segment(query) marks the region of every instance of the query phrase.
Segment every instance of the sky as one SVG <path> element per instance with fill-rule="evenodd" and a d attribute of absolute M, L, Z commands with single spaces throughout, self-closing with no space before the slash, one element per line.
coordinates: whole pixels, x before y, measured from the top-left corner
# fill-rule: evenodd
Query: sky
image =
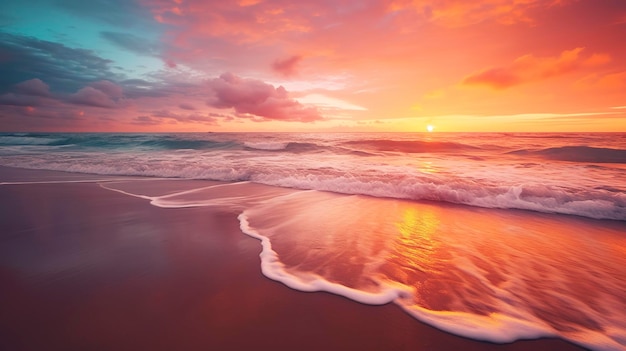
<path fill-rule="evenodd" d="M 0 131 L 20 132 L 37 131 L 154 132 L 256 131 L 343 132 L 379 131 L 426 132 L 428 125 L 436 132 L 626 132 L 626 0 L 396 0 L 392 1 L 350 0 L 88 0 L 3 0 L 0 4 Z"/>

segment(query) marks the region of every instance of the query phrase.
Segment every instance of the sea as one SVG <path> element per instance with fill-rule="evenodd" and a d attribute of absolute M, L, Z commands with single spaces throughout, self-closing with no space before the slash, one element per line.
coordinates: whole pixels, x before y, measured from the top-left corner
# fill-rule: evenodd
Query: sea
<path fill-rule="evenodd" d="M 154 205 L 164 207 L 227 206 L 237 210 L 242 233 L 261 240 L 261 269 L 264 275 L 299 291 L 328 291 L 367 305 L 394 303 L 416 319 L 455 334 L 496 343 L 555 336 L 592 350 L 626 350 L 626 133 L 435 133 L 0 133 L 0 166 L 124 177 L 137 176 L 151 179 L 219 181 L 213 185 L 160 196 L 141 195 L 113 182 L 103 183 L 104 188 L 147 199 Z"/>

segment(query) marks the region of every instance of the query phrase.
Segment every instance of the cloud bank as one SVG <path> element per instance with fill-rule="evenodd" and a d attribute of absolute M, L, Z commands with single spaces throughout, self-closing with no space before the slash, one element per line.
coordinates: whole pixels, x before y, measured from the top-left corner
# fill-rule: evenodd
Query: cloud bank
<path fill-rule="evenodd" d="M 219 77 L 208 81 L 207 85 L 212 94 L 207 105 L 220 109 L 233 108 L 237 114 L 242 115 L 248 114 L 267 120 L 310 122 L 322 120 L 322 118 L 316 109 L 311 107 L 306 107 L 290 97 L 285 88 L 281 86 L 277 88 L 260 80 L 242 78 L 230 73 L 225 73 Z"/>

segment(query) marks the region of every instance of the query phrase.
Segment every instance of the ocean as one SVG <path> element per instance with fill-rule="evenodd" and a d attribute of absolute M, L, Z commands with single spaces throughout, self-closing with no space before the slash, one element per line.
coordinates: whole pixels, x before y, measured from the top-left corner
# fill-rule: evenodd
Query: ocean
<path fill-rule="evenodd" d="M 101 183 L 104 188 L 147 199 L 155 206 L 168 207 L 226 206 L 238 210 L 242 232 L 262 241 L 261 268 L 264 275 L 297 290 L 331 292 L 365 304 L 395 303 L 416 319 L 461 336 L 501 343 L 540 337 L 558 337 L 594 350 L 626 350 L 626 134 L 622 133 L 186 133 L 167 134 L 91 133 L 0 133 L 0 166 L 106 175 L 221 181 L 214 185 L 157 196 L 133 192 L 123 181 Z"/>

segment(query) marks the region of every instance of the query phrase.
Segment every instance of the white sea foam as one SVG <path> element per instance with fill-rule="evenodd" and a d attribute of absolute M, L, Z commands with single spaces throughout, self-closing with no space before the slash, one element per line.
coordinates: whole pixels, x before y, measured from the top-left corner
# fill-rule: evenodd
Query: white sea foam
<path fill-rule="evenodd" d="M 283 150 L 287 147 L 288 143 L 289 142 L 279 142 L 261 141 L 257 141 L 255 142 L 246 142 L 245 141 L 244 146 L 252 149 L 263 150 L 274 151 L 279 150 Z"/>

